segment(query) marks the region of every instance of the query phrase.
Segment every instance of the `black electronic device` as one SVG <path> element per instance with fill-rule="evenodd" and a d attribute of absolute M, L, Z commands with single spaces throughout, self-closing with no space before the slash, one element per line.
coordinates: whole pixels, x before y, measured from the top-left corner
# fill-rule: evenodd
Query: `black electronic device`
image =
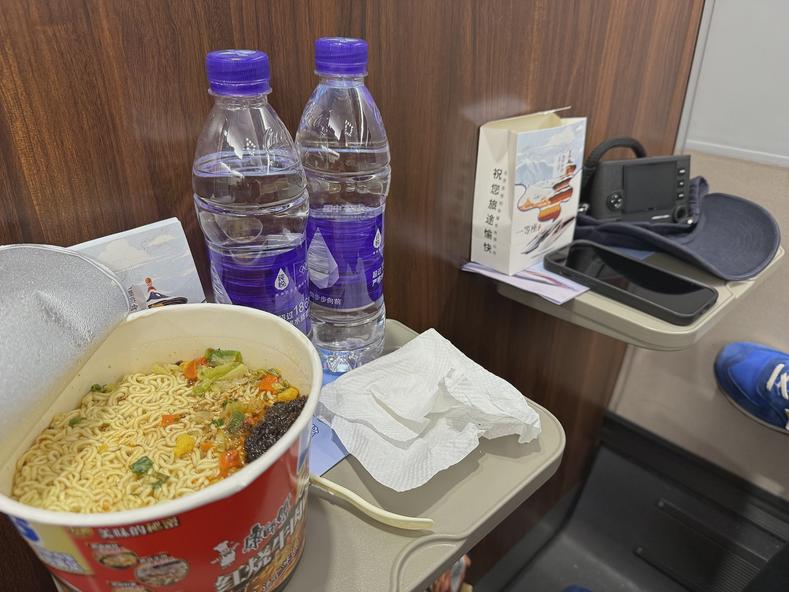
<path fill-rule="evenodd" d="M 601 143 L 591 153 L 584 163 L 582 200 L 587 206 L 586 214 L 600 220 L 607 220 L 693 223 L 689 205 L 690 155 L 648 157 L 641 143 L 631 138 L 615 138 Z M 620 147 L 631 148 L 636 155 L 635 159 L 601 161 L 602 156 L 611 149 Z"/>
<path fill-rule="evenodd" d="M 602 246 L 592 242 L 579 240 L 546 255 L 544 263 L 546 269 L 564 276 L 589 287 L 594 291 L 673 324 L 690 325 L 717 301 L 718 293 L 713 288 Z"/>

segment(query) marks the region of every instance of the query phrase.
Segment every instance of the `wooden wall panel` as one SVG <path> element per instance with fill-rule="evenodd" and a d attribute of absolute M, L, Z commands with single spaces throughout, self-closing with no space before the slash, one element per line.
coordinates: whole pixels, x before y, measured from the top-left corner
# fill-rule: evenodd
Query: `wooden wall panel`
<path fill-rule="evenodd" d="M 467 353 L 555 412 L 568 430 L 568 449 L 560 472 L 539 495 L 512 516 L 474 551 L 475 573 L 481 573 L 523 533 L 530 523 L 583 476 L 623 353 L 621 343 L 556 320 L 501 298 L 489 281 L 457 270 L 468 255 L 478 127 L 487 120 L 569 104 L 573 115 L 589 116 L 588 146 L 612 135 L 636 135 L 652 153 L 667 153 L 673 148 L 703 0 L 275 0 L 254 2 L 198 0 L 8 0 L 0 15 L 0 243 L 39 242 L 67 245 L 174 215 L 181 218 L 205 280 L 205 257 L 190 198 L 190 168 L 195 142 L 210 104 L 202 62 L 206 50 L 245 46 L 267 50 L 272 60 L 272 102 L 292 132 L 315 82 L 311 64 L 312 40 L 323 35 L 363 36 L 370 42 L 370 86 L 386 122 L 392 149 L 393 179 L 387 216 L 386 299 L 389 315 L 419 330 L 434 326 Z M 0 565 L 19 565 L 41 574 L 4 527 Z M 0 588 L 43 590 L 41 582 L 26 575 Z"/>

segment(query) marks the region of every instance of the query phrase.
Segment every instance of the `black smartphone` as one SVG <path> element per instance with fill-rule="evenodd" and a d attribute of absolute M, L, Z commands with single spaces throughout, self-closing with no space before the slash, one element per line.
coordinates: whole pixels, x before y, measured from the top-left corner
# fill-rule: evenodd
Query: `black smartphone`
<path fill-rule="evenodd" d="M 673 324 L 680 325 L 690 325 L 717 301 L 718 293 L 713 288 L 588 241 L 578 240 L 545 256 L 544 266 L 547 270 L 560 274 L 588 287 L 594 291 Z"/>

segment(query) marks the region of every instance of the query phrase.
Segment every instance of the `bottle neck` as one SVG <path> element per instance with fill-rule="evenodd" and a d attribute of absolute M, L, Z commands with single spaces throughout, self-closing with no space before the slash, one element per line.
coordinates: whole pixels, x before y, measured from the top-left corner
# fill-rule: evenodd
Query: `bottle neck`
<path fill-rule="evenodd" d="M 228 108 L 232 109 L 257 107 L 268 104 L 268 93 L 264 93 L 255 95 L 223 95 L 208 91 L 214 97 L 215 105 L 221 108 Z"/>
<path fill-rule="evenodd" d="M 318 73 L 320 86 L 321 85 L 340 88 L 361 87 L 365 85 L 364 79 L 365 75 L 336 75 L 322 74 Z"/>

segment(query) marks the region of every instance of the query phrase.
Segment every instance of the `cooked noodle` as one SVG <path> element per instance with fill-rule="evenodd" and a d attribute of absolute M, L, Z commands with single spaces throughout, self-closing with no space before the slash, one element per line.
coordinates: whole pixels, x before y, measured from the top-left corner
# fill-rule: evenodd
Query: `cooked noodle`
<path fill-rule="evenodd" d="M 230 447 L 226 426 L 219 419 L 230 403 L 253 414 L 244 416 L 250 422 L 263 416 L 265 409 L 277 400 L 276 391 L 290 386 L 282 379 L 271 392 L 262 391 L 257 382 L 262 373 L 248 372 L 245 376 L 195 396 L 191 382 L 173 365 L 168 372 L 128 375 L 110 392 L 89 392 L 78 409 L 57 415 L 18 461 L 12 495 L 22 503 L 52 510 L 79 512 L 104 512 L 142 507 L 197 491 L 220 479 L 219 456 Z M 192 449 L 179 458 L 175 455 L 176 439 L 185 434 L 192 436 Z M 130 467 L 143 456 L 153 461 L 150 470 L 135 473 Z M 162 418 L 176 416 L 167 426 Z"/>

